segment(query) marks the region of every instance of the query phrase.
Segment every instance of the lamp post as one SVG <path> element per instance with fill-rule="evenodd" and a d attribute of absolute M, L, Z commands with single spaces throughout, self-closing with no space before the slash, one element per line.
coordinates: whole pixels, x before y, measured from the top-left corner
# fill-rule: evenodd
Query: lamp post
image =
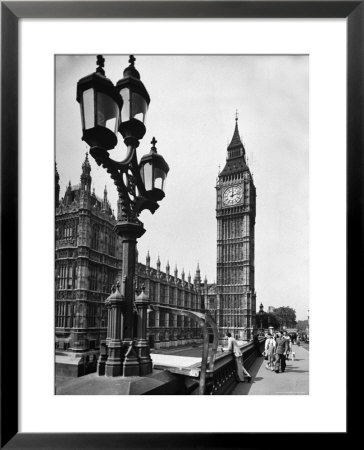
<path fill-rule="evenodd" d="M 152 365 L 147 362 L 149 355 L 149 347 L 146 343 L 145 296 L 137 302 L 138 313 L 143 316 L 139 322 L 137 342 L 133 342 L 133 315 L 136 242 L 145 232 L 143 224 L 138 218 L 141 212 L 147 209 L 153 214 L 159 206 L 157 202 L 164 198 L 164 184 L 169 168 L 162 156 L 157 153 L 156 145 L 157 141 L 153 138 L 151 151 L 138 162 L 137 155 L 137 148 L 146 131 L 145 120 L 150 100 L 149 95 L 135 67 L 135 59 L 132 54 L 129 59 L 129 66 L 124 70 L 122 79 L 117 82 L 116 86 L 105 76 L 104 65 L 105 60 L 101 55 L 97 55 L 97 71 L 79 80 L 77 86 L 77 100 L 80 104 L 83 135 L 82 139 L 90 146 L 90 153 L 98 165 L 104 167 L 116 185 L 119 199 L 118 203 L 117 222 L 114 229 L 122 240 L 122 281 L 113 290 L 106 302 L 108 309 L 108 330 L 107 335 L 108 353 L 105 365 L 105 375 L 110 376 L 131 376 L 144 375 L 152 371 Z M 108 155 L 115 147 L 118 141 L 118 132 L 122 135 L 128 152 L 124 160 L 116 161 Z M 145 326 L 145 332 L 140 328 Z"/>
<path fill-rule="evenodd" d="M 260 307 L 259 311 L 260 323 L 260 329 L 262 333 L 263 330 L 263 316 L 264 312 L 263 309 L 263 305 L 261 302 L 259 309 Z"/>

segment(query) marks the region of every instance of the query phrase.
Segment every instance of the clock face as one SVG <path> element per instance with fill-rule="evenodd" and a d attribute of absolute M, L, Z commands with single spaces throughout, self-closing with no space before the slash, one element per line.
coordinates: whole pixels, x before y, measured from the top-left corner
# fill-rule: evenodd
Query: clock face
<path fill-rule="evenodd" d="M 242 197 L 242 188 L 239 186 L 232 186 L 225 190 L 224 194 L 223 195 L 223 202 L 225 205 L 229 205 L 229 206 L 237 204 L 241 199 Z"/>

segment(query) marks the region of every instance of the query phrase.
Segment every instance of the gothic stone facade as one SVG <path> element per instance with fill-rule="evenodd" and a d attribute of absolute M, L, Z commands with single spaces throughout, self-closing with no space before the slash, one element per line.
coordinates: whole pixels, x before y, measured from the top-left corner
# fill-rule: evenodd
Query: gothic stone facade
<path fill-rule="evenodd" d="M 82 167 L 81 181 L 79 185 L 75 186 L 68 185 L 64 196 L 59 202 L 59 176 L 56 170 L 55 267 L 56 284 L 55 313 L 56 347 L 62 350 L 67 350 L 78 352 L 96 351 L 100 346 L 100 340 L 106 339 L 107 319 L 107 313 L 104 304 L 111 291 L 111 287 L 120 276 L 121 243 L 113 230 L 116 221 L 107 198 L 107 192 L 105 187 L 103 199 L 98 198 L 93 191 L 91 195 L 91 169 L 87 155 Z"/>
<path fill-rule="evenodd" d="M 56 235 L 55 240 L 55 321 L 56 347 L 59 352 L 73 352 L 89 354 L 93 361 L 98 353 L 101 340 L 106 339 L 107 325 L 107 313 L 104 302 L 111 292 L 111 287 L 121 276 L 122 245 L 120 240 L 114 231 L 116 220 L 107 197 L 106 187 L 102 200 L 91 192 L 91 168 L 87 155 L 82 167 L 80 184 L 75 186 L 68 185 L 64 197 L 59 201 L 59 174 L 55 172 L 56 213 L 55 224 Z M 150 267 L 150 258 L 148 254 L 146 264 L 136 263 L 136 287 L 143 285 L 152 303 L 199 311 L 203 310 L 203 299 L 204 285 L 201 280 L 199 267 L 192 284 L 190 274 L 186 281 L 183 270 L 180 279 L 176 268 L 172 277 L 168 263 L 165 272 L 161 272 L 159 257 L 156 269 Z M 156 312 L 149 313 L 148 326 L 148 333 L 151 345 L 156 348 L 167 347 L 201 341 L 200 327 L 190 319 L 172 314 Z"/>
<path fill-rule="evenodd" d="M 214 305 L 217 323 L 221 333 L 230 332 L 239 338 L 249 340 L 255 326 L 256 298 L 254 272 L 254 248 L 255 238 L 254 234 L 256 210 L 256 192 L 252 175 L 246 162 L 245 149 L 239 135 L 238 124 L 236 119 L 235 130 L 231 141 L 227 149 L 227 157 L 224 169 L 219 173 L 216 186 L 217 249 L 217 281 Z"/>
<path fill-rule="evenodd" d="M 206 283 L 201 283 L 200 270 L 198 265 L 193 284 L 189 273 L 186 281 L 184 270 L 182 270 L 181 277 L 178 277 L 178 271 L 176 266 L 173 276 L 170 273 L 170 267 L 168 262 L 164 273 L 160 270 L 161 264 L 158 256 L 156 269 L 150 267 L 150 257 L 148 252 L 145 265 L 138 263 L 136 270 L 136 275 L 138 286 L 145 285 L 145 292 L 149 297 L 151 304 L 201 312 L 204 312 L 204 296 Z M 151 347 L 157 348 L 166 348 L 176 346 L 202 342 L 201 329 L 198 323 L 190 318 L 181 316 L 171 313 L 155 311 L 150 311 L 148 318 L 148 334 Z"/>

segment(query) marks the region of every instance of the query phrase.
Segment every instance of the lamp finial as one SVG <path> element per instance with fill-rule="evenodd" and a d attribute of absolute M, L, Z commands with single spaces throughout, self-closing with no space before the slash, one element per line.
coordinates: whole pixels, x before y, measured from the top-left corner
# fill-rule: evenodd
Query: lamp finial
<path fill-rule="evenodd" d="M 98 67 L 97 66 L 96 72 L 98 73 L 102 73 L 100 74 L 105 75 L 105 72 L 103 68 L 104 66 L 105 60 L 103 56 L 104 55 L 97 55 L 97 61 L 96 63 Z"/>
<path fill-rule="evenodd" d="M 132 67 L 134 67 L 134 66 L 136 59 L 134 56 L 135 55 L 130 55 L 129 58 L 129 62 Z"/>
<path fill-rule="evenodd" d="M 151 143 L 152 145 L 151 150 L 155 151 L 157 150 L 155 144 L 157 143 L 157 139 L 156 141 L 155 137 L 153 137 Z"/>

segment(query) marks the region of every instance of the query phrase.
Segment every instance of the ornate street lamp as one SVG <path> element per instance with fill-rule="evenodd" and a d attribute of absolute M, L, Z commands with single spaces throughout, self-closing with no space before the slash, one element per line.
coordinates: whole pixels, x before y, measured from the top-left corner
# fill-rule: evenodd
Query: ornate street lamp
<path fill-rule="evenodd" d="M 97 68 L 95 72 L 81 79 L 77 84 L 77 100 L 80 104 L 83 135 L 82 138 L 90 147 L 96 147 L 100 146 L 106 150 L 113 149 L 117 143 L 117 135 L 120 118 L 120 112 L 123 102 L 113 84 L 105 75 L 104 66 L 104 59 L 101 55 L 97 55 Z"/>
<path fill-rule="evenodd" d="M 152 145 L 150 153 L 142 157 L 139 165 L 140 169 L 140 173 L 148 196 L 156 201 L 162 200 L 164 197 L 165 181 L 169 168 L 163 157 L 157 153 L 155 145 L 157 142 L 154 137 L 151 141 Z"/>
<path fill-rule="evenodd" d="M 157 153 L 153 137 L 151 151 L 138 162 L 136 150 L 146 131 L 144 122 L 150 101 L 149 94 L 140 79 L 140 74 L 135 68 L 135 57 L 131 55 L 129 61 L 130 65 L 124 71 L 124 78 L 118 82 L 116 87 L 105 77 L 103 56 L 99 55 L 97 59 L 98 68 L 95 73 L 81 79 L 77 86 L 77 100 L 80 104 L 83 134 L 82 138 L 90 145 L 90 153 L 98 165 L 104 167 L 111 176 L 117 189 L 119 195 L 117 221 L 114 229 L 122 241 L 122 276 L 121 285 L 116 287 L 107 302 L 109 310 L 108 319 L 108 353 L 105 365 L 105 375 L 110 376 L 133 376 L 152 372 L 151 364 L 145 363 L 141 369 L 140 362 L 141 352 L 146 363 L 150 350 L 146 346 L 145 335 L 138 326 L 138 338 L 136 344 L 133 340 L 133 325 L 134 285 L 136 242 L 145 232 L 143 224 L 138 218 L 141 212 L 147 208 L 152 214 L 159 206 L 157 202 L 164 198 L 165 181 L 169 168 L 162 156 Z M 117 142 L 117 130 L 122 134 L 128 152 L 124 160 L 116 161 L 110 158 L 109 151 L 115 147 Z M 139 302 L 143 307 L 138 308 L 144 319 L 140 323 L 146 326 L 144 318 L 144 298 Z M 117 319 L 121 313 L 122 320 Z"/>
<path fill-rule="evenodd" d="M 132 139 L 138 140 L 142 139 L 146 132 L 145 121 L 147 112 L 150 102 L 150 97 L 144 85 L 141 81 L 139 72 L 135 69 L 135 58 L 132 54 L 129 59 L 130 65 L 124 70 L 122 79 L 118 81 L 116 87 L 120 94 L 124 102 L 124 106 L 121 115 L 121 122 L 119 128 L 119 130 L 123 137 L 128 141 Z"/>

